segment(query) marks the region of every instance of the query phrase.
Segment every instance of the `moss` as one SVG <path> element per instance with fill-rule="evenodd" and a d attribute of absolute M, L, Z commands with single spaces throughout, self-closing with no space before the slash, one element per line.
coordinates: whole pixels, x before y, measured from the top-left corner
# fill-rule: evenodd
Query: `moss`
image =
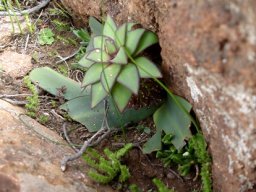
<path fill-rule="evenodd" d="M 35 86 L 35 84 L 34 86 L 28 76 L 26 76 L 23 81 L 26 86 L 30 91 L 33 94 L 30 96 L 26 97 L 27 103 L 25 106 L 25 107 L 27 111 L 27 115 L 33 118 L 35 118 L 37 113 L 39 109 L 39 98 L 37 90 Z"/>

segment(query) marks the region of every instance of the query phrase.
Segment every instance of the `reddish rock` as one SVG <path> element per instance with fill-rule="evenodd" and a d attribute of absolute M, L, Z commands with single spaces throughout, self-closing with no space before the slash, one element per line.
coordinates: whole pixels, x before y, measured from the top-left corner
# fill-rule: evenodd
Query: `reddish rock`
<path fill-rule="evenodd" d="M 15 107 L 0 99 L 0 191 L 3 192 L 7 191 L 14 192 L 74 192 L 91 192 L 100 191 L 102 192 L 113 191 L 106 187 L 97 186 L 90 181 L 86 174 L 88 169 L 84 161 L 77 161 L 72 163 L 72 169 L 68 169 L 66 172 L 62 172 L 60 168 L 60 161 L 64 155 L 69 155 L 74 153 L 64 140 L 54 132 L 38 123 L 34 120 L 23 114 L 23 110 L 21 108 Z"/>
<path fill-rule="evenodd" d="M 20 54 L 15 52 L 7 51 L 2 52 L 4 53 L 0 53 L 0 69 L 6 74 L 7 74 L 13 78 L 16 78 L 23 77 L 30 71 L 32 67 L 31 56 L 24 54 Z"/>
<path fill-rule="evenodd" d="M 89 16 L 95 16 L 101 19 L 101 12 L 111 14 L 118 23 L 129 21 L 135 21 L 152 30 L 157 32 L 162 50 L 163 68 L 165 72 L 165 77 L 171 89 L 176 93 L 188 99 L 193 105 L 196 114 L 199 119 L 204 134 L 208 142 L 213 161 L 212 167 L 214 186 L 214 191 L 236 192 L 241 191 L 256 191 L 256 118 L 255 114 L 256 108 L 256 15 L 255 9 L 256 1 L 252 0 L 244 1 L 236 0 L 232 1 L 220 0 L 212 1 L 182 0 L 178 1 L 156 0 L 132 0 L 128 1 L 122 0 L 97 1 L 93 0 L 83 1 L 62 0 L 64 4 L 68 7 L 86 23 Z"/>

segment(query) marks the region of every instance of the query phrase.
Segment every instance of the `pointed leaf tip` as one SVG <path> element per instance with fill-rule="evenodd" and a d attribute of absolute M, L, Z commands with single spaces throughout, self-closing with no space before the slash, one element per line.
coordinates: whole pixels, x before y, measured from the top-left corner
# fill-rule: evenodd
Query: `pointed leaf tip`
<path fill-rule="evenodd" d="M 107 93 L 100 82 L 98 83 L 96 83 L 92 85 L 91 90 L 91 108 L 93 108 L 97 105 L 108 95 Z"/>
<path fill-rule="evenodd" d="M 95 63 L 97 64 L 94 64 L 87 70 L 83 80 L 83 82 L 82 86 L 84 87 L 94 83 L 100 80 L 101 74 L 102 72 L 106 66 L 106 64 L 99 63 Z"/>
<path fill-rule="evenodd" d="M 104 88 L 107 92 L 110 92 L 112 88 L 116 81 L 117 76 L 118 76 L 121 69 L 121 66 L 117 64 L 112 64 L 110 65 L 103 70 L 101 76 L 101 83 Z"/>
<path fill-rule="evenodd" d="M 115 39 L 115 32 L 117 29 L 117 27 L 114 21 L 110 15 L 107 15 L 107 16 L 103 29 L 103 35 L 110 37 L 110 38 Z"/>
<path fill-rule="evenodd" d="M 128 65 L 124 66 L 118 77 L 117 81 L 129 89 L 135 94 L 138 94 L 139 88 L 139 83 L 140 79 L 139 78 L 139 74 L 137 68 L 134 64 L 130 63 Z"/>
<path fill-rule="evenodd" d="M 118 83 L 116 83 L 112 90 L 112 94 L 114 101 L 116 104 L 120 112 L 123 112 L 129 101 L 132 95 L 132 92 L 128 89 L 122 85 Z"/>
<path fill-rule="evenodd" d="M 161 78 L 162 76 L 161 72 L 160 71 L 156 65 L 148 59 L 144 57 L 139 57 L 135 59 L 135 63 L 137 67 L 141 78 Z"/>

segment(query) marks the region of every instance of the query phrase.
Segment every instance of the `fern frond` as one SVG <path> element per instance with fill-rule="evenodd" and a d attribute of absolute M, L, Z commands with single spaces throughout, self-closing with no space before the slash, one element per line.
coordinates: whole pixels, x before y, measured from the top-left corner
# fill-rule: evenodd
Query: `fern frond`
<path fill-rule="evenodd" d="M 97 182 L 102 184 L 106 184 L 110 182 L 112 180 L 113 180 L 114 177 L 110 177 L 109 175 L 107 176 L 104 175 L 99 173 L 94 170 L 90 170 L 88 173 L 88 176 L 93 180 Z"/>
<path fill-rule="evenodd" d="M 120 173 L 119 180 L 120 182 L 124 182 L 130 177 L 130 173 L 128 167 L 124 165 L 120 165 Z"/>

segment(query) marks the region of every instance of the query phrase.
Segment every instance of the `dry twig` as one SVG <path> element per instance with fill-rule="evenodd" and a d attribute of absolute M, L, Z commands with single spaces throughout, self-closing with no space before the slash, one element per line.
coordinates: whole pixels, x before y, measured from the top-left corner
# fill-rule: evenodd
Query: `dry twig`
<path fill-rule="evenodd" d="M 50 1 L 51 0 L 45 0 L 41 2 L 36 6 L 29 9 L 24 10 L 20 11 L 12 12 L 14 11 L 9 10 L 9 12 L 7 11 L 2 11 L 0 12 L 0 16 L 20 16 L 33 13 L 34 12 L 36 12 L 45 7 Z"/>
<path fill-rule="evenodd" d="M 67 164 L 70 160 L 71 161 L 78 159 L 80 157 L 81 157 L 88 147 L 94 146 L 101 142 L 103 139 L 110 135 L 112 131 L 117 131 L 115 130 L 111 130 L 108 124 L 107 119 L 107 104 L 105 100 L 105 113 L 101 128 L 95 133 L 92 137 L 85 141 L 83 145 L 77 153 L 71 156 L 65 156 L 61 162 L 61 170 L 64 171 L 66 170 Z"/>

